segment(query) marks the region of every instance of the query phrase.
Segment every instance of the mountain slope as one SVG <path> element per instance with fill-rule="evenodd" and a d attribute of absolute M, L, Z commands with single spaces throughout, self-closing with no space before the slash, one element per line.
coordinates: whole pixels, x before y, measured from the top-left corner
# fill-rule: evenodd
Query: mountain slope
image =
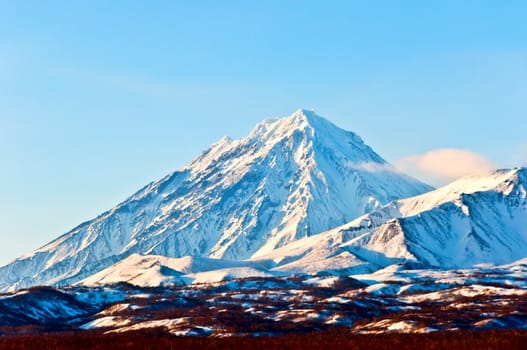
<path fill-rule="evenodd" d="M 499 170 L 487 176 L 463 178 L 444 187 L 415 197 L 394 201 L 344 225 L 321 234 L 299 240 L 261 257 L 275 261 L 277 270 L 315 273 L 323 270 L 372 271 L 397 262 L 411 262 L 431 267 L 448 268 L 468 267 L 482 263 L 503 264 L 527 257 L 527 168 L 518 168 L 510 170 Z"/>
<path fill-rule="evenodd" d="M 289 117 L 265 120 L 256 127 L 249 136 L 238 140 L 223 138 L 188 165 L 160 180 L 147 186 L 116 207 L 94 219 L 82 224 L 47 245 L 0 268 L 0 290 L 14 289 L 40 284 L 66 284 L 73 283 L 104 269 L 134 253 L 153 254 L 171 257 L 193 256 L 237 260 L 261 256 L 297 239 L 319 233 L 345 223 L 390 201 L 426 192 L 430 187 L 412 178 L 397 172 L 354 133 L 342 130 L 312 112 L 300 110 Z"/>
<path fill-rule="evenodd" d="M 170 258 L 154 255 L 143 256 L 138 254 L 133 254 L 107 268 L 81 281 L 81 285 L 96 286 L 124 282 L 139 286 L 147 286 L 182 285 L 200 281 L 208 272 L 216 274 L 210 277 L 215 281 L 224 280 L 226 276 L 237 271 L 242 272 L 240 277 L 251 276 L 266 276 L 271 275 L 268 271 L 269 263 L 265 261 L 248 262 L 244 261 L 231 261 L 223 259 L 216 259 L 201 257 L 194 257 L 188 256 L 180 258 Z"/>

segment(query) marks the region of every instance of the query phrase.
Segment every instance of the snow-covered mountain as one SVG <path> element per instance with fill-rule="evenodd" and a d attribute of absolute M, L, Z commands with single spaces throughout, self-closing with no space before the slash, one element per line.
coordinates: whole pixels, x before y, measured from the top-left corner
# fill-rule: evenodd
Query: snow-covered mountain
<path fill-rule="evenodd" d="M 85 285 L 124 282 L 146 287 L 145 281 L 167 281 L 174 284 L 213 282 L 239 277 L 281 276 L 299 273 L 315 274 L 326 273 L 342 275 L 370 273 L 394 264 L 404 264 L 412 268 L 468 268 L 478 264 L 506 264 L 527 257 L 527 168 L 517 168 L 510 170 L 499 170 L 485 176 L 463 178 L 437 190 L 411 198 L 394 201 L 335 229 L 294 241 L 265 254 L 242 261 L 235 262 L 189 257 L 178 259 L 169 259 L 158 256 L 132 256 L 80 282 Z M 162 269 L 178 273 L 164 273 Z"/>
<path fill-rule="evenodd" d="M 39 284 L 70 284 L 100 271 L 134 253 L 153 254 L 174 258 L 188 256 L 239 260 L 263 256 L 293 241 L 319 233 L 340 225 L 396 199 L 409 197 L 431 190 L 429 186 L 396 171 L 355 134 L 341 129 L 310 111 L 300 110 L 288 117 L 263 121 L 247 137 L 237 140 L 223 138 L 185 167 L 145 187 L 116 207 L 92 220 L 82 224 L 43 247 L 0 268 L 0 290 L 16 289 Z"/>
<path fill-rule="evenodd" d="M 439 189 L 411 198 L 394 201 L 352 221 L 345 225 L 320 234 L 293 242 L 260 258 L 275 261 L 275 270 L 314 273 L 321 271 L 343 270 L 352 273 L 359 273 L 376 270 L 394 263 L 412 263 L 435 268 L 462 268 L 484 263 L 505 264 L 527 257 L 527 168 L 517 168 L 509 170 L 499 170 L 485 176 L 465 177 Z"/>

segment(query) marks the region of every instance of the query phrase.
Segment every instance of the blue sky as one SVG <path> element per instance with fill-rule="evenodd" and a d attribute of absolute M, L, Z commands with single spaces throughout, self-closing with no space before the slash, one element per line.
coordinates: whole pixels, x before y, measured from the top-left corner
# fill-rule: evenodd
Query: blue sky
<path fill-rule="evenodd" d="M 247 134 L 258 121 L 269 116 L 287 116 L 299 107 L 312 108 L 345 129 L 354 131 L 391 163 L 417 166 L 422 159 L 436 161 L 435 152 L 447 149 L 449 155 L 461 150 L 477 163 L 506 168 L 527 163 L 527 30 L 525 1 L 136 1 L 49 1 L 0 1 L 0 253 L 0 263 L 4 263 L 47 242 L 82 222 L 115 205 L 145 184 L 179 168 L 225 134 L 235 138 Z M 438 185 L 446 178 L 414 169 L 414 173 Z"/>

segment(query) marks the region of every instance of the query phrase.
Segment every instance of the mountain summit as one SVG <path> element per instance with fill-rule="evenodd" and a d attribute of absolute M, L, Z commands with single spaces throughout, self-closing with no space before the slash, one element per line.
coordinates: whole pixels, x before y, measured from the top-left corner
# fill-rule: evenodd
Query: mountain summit
<path fill-rule="evenodd" d="M 60 284 L 76 282 L 113 264 L 135 253 L 160 255 L 170 257 L 194 256 L 238 260 L 261 256 L 292 241 L 319 233 L 347 222 L 393 200 L 413 196 L 431 190 L 429 186 L 396 171 L 354 133 L 343 130 L 311 111 L 298 110 L 289 117 L 265 120 L 256 126 L 249 136 L 236 140 L 225 137 L 213 145 L 188 165 L 158 181 L 148 185 L 114 208 L 79 226 L 48 244 L 0 268 L 0 290 L 16 289 L 39 284 Z"/>

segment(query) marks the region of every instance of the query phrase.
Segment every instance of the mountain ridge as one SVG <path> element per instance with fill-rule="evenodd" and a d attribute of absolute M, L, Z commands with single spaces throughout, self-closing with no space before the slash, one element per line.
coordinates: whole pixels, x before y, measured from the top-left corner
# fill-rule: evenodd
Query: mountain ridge
<path fill-rule="evenodd" d="M 463 178 L 436 190 L 410 198 L 393 201 L 344 225 L 314 236 L 300 239 L 261 258 L 278 261 L 285 257 L 296 256 L 292 261 L 278 268 L 282 271 L 301 271 L 309 273 L 330 269 L 337 256 L 341 261 L 335 264 L 334 269 L 355 270 L 359 269 L 373 271 L 391 264 L 408 262 L 424 264 L 432 268 L 463 268 L 483 263 L 505 264 L 527 257 L 527 168 L 499 170 L 483 176 L 471 176 Z"/>

